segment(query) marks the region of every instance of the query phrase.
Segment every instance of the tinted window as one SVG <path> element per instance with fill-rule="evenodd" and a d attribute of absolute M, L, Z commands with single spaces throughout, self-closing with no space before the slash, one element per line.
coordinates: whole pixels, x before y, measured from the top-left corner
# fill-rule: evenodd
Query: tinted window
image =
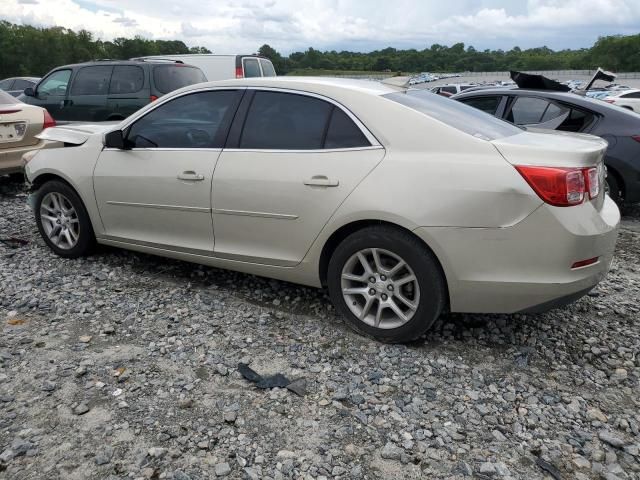
<path fill-rule="evenodd" d="M 311 97 L 286 93 L 259 91 L 255 95 L 251 104 L 240 139 L 240 148 L 271 149 L 290 149 L 299 150 L 323 148 L 323 141 L 326 128 L 333 105 L 321 100 Z"/>
<path fill-rule="evenodd" d="M 144 71 L 141 67 L 135 66 L 115 66 L 113 72 L 108 93 L 115 94 L 125 94 L 134 93 L 140 91 L 144 84 Z"/>
<path fill-rule="evenodd" d="M 0 90 L 10 90 L 13 83 L 13 79 L 5 79 L 7 80 L 0 81 Z"/>
<path fill-rule="evenodd" d="M 640 98 L 640 92 L 633 92 L 627 94 L 621 95 L 621 98 Z"/>
<path fill-rule="evenodd" d="M 234 114 L 237 91 L 214 91 L 212 92 L 201 92 L 183 96 L 164 104 L 153 110 L 132 125 L 129 130 L 127 138 L 132 147 L 143 148 L 218 148 L 222 146 L 222 142 L 218 139 L 219 128 L 229 120 L 226 116 Z"/>
<path fill-rule="evenodd" d="M 66 95 L 67 86 L 71 75 L 71 70 L 60 70 L 49 75 L 38 87 L 36 92 L 40 95 Z"/>
<path fill-rule="evenodd" d="M 106 95 L 108 92 L 109 84 L 114 66 L 93 66 L 91 67 L 84 67 L 79 70 L 73 82 L 70 94 L 73 95 Z"/>
<path fill-rule="evenodd" d="M 490 114 L 494 116 L 500 103 L 502 97 L 498 96 L 488 96 L 486 97 L 480 97 L 464 99 L 461 99 L 461 102 Z"/>
<path fill-rule="evenodd" d="M 474 86 L 472 85 L 462 85 L 464 86 L 460 86 L 460 91 L 463 91 L 468 89 Z"/>
<path fill-rule="evenodd" d="M 366 138 L 358 126 L 340 108 L 334 107 L 326 137 L 324 148 L 330 149 L 341 148 L 350 148 L 370 146 L 370 142 Z"/>
<path fill-rule="evenodd" d="M 22 79 L 17 79 L 14 84 L 12 88 L 14 90 L 24 90 L 27 88 L 32 87 L 35 83 L 31 81 Z"/>
<path fill-rule="evenodd" d="M 507 120 L 518 125 L 534 124 L 539 123 L 549 104 L 546 100 L 530 97 L 517 97 L 507 117 Z"/>
<path fill-rule="evenodd" d="M 557 105 L 553 103 L 549 103 L 547 108 L 542 117 L 541 122 L 546 122 L 560 116 L 568 111 L 568 108 Z"/>
<path fill-rule="evenodd" d="M 180 88 L 197 83 L 205 82 L 206 78 L 200 69 L 193 67 L 180 64 L 171 64 L 167 65 L 161 65 L 155 66 L 153 75 L 154 79 L 154 83 L 157 90 L 162 93 L 167 93 Z"/>
<path fill-rule="evenodd" d="M 562 131 L 579 132 L 592 125 L 595 119 L 596 115 L 592 112 L 576 109 L 572 109 L 569 115 L 561 125 L 557 129 Z"/>
<path fill-rule="evenodd" d="M 442 87 L 441 86 L 440 91 L 442 91 L 455 94 L 457 91 L 456 87 L 450 86 L 448 87 Z"/>
<path fill-rule="evenodd" d="M 260 59 L 260 63 L 262 67 L 264 77 L 271 77 L 276 76 L 276 73 L 273 64 L 268 60 L 264 59 Z"/>
<path fill-rule="evenodd" d="M 492 140 L 521 133 L 521 129 L 517 127 L 464 104 L 432 93 L 419 90 L 409 90 L 405 93 L 400 92 L 383 95 L 388 99 L 404 105 L 425 115 L 433 118 L 470 135 L 487 140 Z"/>
<path fill-rule="evenodd" d="M 243 60 L 244 70 L 244 74 L 245 78 L 257 77 L 261 77 L 261 73 L 257 58 L 245 58 Z"/>

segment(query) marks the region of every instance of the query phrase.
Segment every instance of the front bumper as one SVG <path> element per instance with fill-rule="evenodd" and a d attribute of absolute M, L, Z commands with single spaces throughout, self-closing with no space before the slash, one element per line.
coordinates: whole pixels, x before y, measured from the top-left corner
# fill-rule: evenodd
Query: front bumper
<path fill-rule="evenodd" d="M 45 140 L 39 140 L 38 144 L 33 145 L 18 147 L 4 150 L 0 150 L 0 174 L 6 174 L 22 172 L 24 169 L 24 163 L 22 160 L 22 156 L 30 151 L 48 148 L 56 148 L 64 146 L 61 142 Z"/>
<path fill-rule="evenodd" d="M 448 283 L 451 312 L 504 313 L 550 309 L 577 299 L 598 284 L 607 274 L 613 257 L 620 218 L 619 210 L 612 200 L 606 197 L 601 210 L 597 210 L 590 202 L 575 207 L 563 208 L 543 205 L 518 224 L 503 228 L 488 228 L 422 227 L 415 231 L 432 249 L 441 262 Z M 598 263 L 571 270 L 572 263 L 599 256 Z"/>

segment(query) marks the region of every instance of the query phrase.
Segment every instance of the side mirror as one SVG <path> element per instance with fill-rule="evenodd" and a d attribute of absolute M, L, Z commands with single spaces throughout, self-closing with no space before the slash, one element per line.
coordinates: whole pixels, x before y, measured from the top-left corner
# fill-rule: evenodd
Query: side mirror
<path fill-rule="evenodd" d="M 128 149 L 124 138 L 122 130 L 117 130 L 106 133 L 104 139 L 104 144 L 106 148 L 114 148 L 124 150 Z"/>
<path fill-rule="evenodd" d="M 31 97 L 35 97 L 35 91 L 33 87 L 28 87 L 23 91 L 24 95 Z"/>

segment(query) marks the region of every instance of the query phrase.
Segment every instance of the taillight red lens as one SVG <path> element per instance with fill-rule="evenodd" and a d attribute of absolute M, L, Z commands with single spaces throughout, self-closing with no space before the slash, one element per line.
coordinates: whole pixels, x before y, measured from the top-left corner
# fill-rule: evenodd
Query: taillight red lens
<path fill-rule="evenodd" d="M 54 127 L 56 126 L 56 122 L 45 108 L 44 112 L 43 129 L 43 130 L 47 128 Z"/>
<path fill-rule="evenodd" d="M 589 195 L 590 200 L 597 197 L 600 191 L 600 177 L 598 168 L 594 167 L 583 170 L 586 182 L 586 189 Z"/>
<path fill-rule="evenodd" d="M 640 143 L 640 135 L 632 135 L 631 138 L 636 141 Z"/>
<path fill-rule="evenodd" d="M 589 259 L 578 261 L 572 264 L 571 268 L 574 269 L 583 267 L 594 264 L 598 262 L 599 257 L 594 257 Z"/>
<path fill-rule="evenodd" d="M 157 96 L 153 95 L 150 96 L 150 101 L 153 102 L 157 100 L 158 98 Z"/>
<path fill-rule="evenodd" d="M 578 169 L 551 167 L 523 166 L 515 166 L 518 171 L 542 200 L 551 205 L 564 207 L 568 206 L 577 205 L 584 201 L 585 187 L 585 179 L 582 170 Z"/>
<path fill-rule="evenodd" d="M 244 72 L 242 66 L 238 66 L 240 67 L 236 67 L 236 78 L 244 78 Z"/>

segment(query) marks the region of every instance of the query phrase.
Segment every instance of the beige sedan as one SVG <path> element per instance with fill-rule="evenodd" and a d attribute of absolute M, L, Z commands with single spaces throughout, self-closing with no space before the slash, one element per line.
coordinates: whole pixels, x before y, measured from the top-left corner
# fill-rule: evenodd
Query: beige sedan
<path fill-rule="evenodd" d="M 372 82 L 322 78 L 275 77 L 213 82 L 190 86 L 164 96 L 116 126 L 84 125 L 50 128 L 41 136 L 62 141 L 69 147 L 27 154 L 26 176 L 33 189 L 30 199 L 42 237 L 54 252 L 69 259 L 87 254 L 95 242 L 319 287 L 327 286 L 333 302 L 354 329 L 386 342 L 412 341 L 424 333 L 444 311 L 505 313 L 546 310 L 575 300 L 595 286 L 607 272 L 612 259 L 620 216 L 617 207 L 603 190 L 605 142 L 597 137 L 528 132 L 473 108 L 428 92 Z"/>
<path fill-rule="evenodd" d="M 23 171 L 22 156 L 28 151 L 62 145 L 60 143 L 36 138 L 44 129 L 55 126 L 55 122 L 46 109 L 21 102 L 4 91 L 0 91 L 0 174 L 9 174 Z"/>

